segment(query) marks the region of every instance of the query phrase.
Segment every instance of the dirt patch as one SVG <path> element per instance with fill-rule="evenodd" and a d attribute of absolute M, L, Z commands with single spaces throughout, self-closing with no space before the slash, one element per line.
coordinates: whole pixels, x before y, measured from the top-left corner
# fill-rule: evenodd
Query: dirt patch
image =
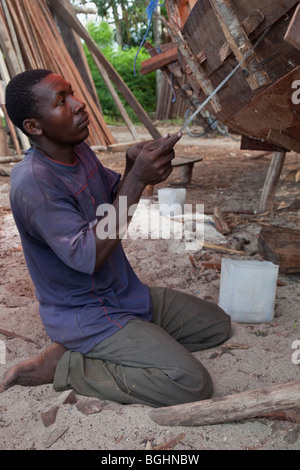
<path fill-rule="evenodd" d="M 204 160 L 195 165 L 192 182 L 187 188 L 187 203 L 204 204 L 205 214 L 210 217 L 216 205 L 223 211 L 231 230 L 222 240 L 222 246 L 243 251 L 242 255 L 224 253 L 206 248 L 187 253 L 182 240 L 124 240 L 124 247 L 130 261 L 142 281 L 151 285 L 172 287 L 218 303 L 220 281 L 219 269 L 202 267 L 202 261 L 220 263 L 223 257 L 261 260 L 257 250 L 258 234 L 263 224 L 274 224 L 297 228 L 299 224 L 299 210 L 288 210 L 299 194 L 299 183 L 286 177 L 300 168 L 300 156 L 292 152 L 288 153 L 276 195 L 275 212 L 261 215 L 257 213 L 261 192 L 272 154 L 239 150 L 239 143 L 228 138 L 193 139 L 185 135 L 177 146 L 177 155 L 202 155 Z M 149 416 L 150 408 L 136 405 L 126 406 L 106 401 L 101 403 L 101 412 L 97 406 L 92 414 L 83 414 L 75 403 L 62 404 L 61 395 L 55 392 L 51 385 L 32 388 L 15 387 L 0 395 L 0 449 L 62 449 L 139 450 L 149 450 L 158 447 L 183 451 L 249 449 L 300 449 L 299 415 L 279 420 L 260 418 L 227 424 L 193 427 L 170 427 L 157 425 Z M 194 354 L 211 372 L 214 384 L 214 398 L 244 391 L 299 380 L 299 366 L 292 361 L 293 343 L 300 339 L 300 289 L 299 276 L 280 274 L 276 297 L 275 318 L 271 323 L 257 324 L 234 324 L 230 342 L 248 346 L 244 349 L 216 348 Z M 5 364 L 0 364 L 0 378 L 13 364 L 37 354 L 50 342 L 41 323 L 32 283 L 28 274 L 19 238 L 9 207 L 9 177 L 0 177 L 0 265 L 1 329 L 15 334 L 1 334 L 0 339 L 6 346 Z M 117 171 L 124 169 L 124 153 L 98 154 L 104 164 Z M 53 425 L 46 427 L 42 419 L 42 413 L 56 406 L 58 411 Z M 112 131 L 118 142 L 131 140 L 126 128 L 113 126 Z M 180 169 L 176 168 L 163 187 L 180 181 Z M 219 236 L 208 219 L 206 235 L 220 242 Z M 141 138 L 149 139 L 148 132 L 138 127 Z M 161 132 L 177 132 L 175 128 L 162 128 Z M 78 403 L 93 400 L 77 396 Z M 156 189 L 150 202 L 156 203 Z"/>

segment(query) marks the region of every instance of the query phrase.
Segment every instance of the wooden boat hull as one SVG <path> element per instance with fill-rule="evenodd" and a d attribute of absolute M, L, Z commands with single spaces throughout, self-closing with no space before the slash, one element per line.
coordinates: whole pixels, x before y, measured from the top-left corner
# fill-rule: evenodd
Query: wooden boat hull
<path fill-rule="evenodd" d="M 233 131 L 244 136 L 244 148 L 261 148 L 261 145 L 300 152 L 300 5 L 298 1 L 292 0 L 228 0 L 167 0 L 168 19 L 167 24 L 172 40 L 178 47 L 178 63 L 180 67 L 180 73 L 184 75 L 192 90 L 194 98 L 201 104 L 232 71 L 238 63 L 243 62 L 241 66 L 209 103 L 206 108 Z M 259 38 L 262 38 L 258 45 L 254 48 Z"/>

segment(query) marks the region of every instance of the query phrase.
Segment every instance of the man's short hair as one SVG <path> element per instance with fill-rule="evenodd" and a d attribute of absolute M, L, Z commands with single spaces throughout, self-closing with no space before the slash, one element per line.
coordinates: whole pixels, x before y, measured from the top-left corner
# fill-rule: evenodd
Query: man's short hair
<path fill-rule="evenodd" d="M 53 72 L 43 69 L 35 69 L 31 70 L 28 70 L 17 75 L 10 81 L 6 88 L 6 95 L 5 99 L 7 112 L 11 120 L 15 126 L 22 130 L 23 133 L 30 137 L 32 137 L 23 129 L 23 122 L 27 119 L 40 117 L 36 107 L 36 102 L 32 90 L 33 86 L 42 81 L 45 77 Z"/>

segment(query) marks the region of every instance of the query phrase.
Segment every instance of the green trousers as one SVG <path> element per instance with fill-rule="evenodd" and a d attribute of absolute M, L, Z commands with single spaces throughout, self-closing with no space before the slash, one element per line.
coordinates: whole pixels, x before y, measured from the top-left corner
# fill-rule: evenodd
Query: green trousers
<path fill-rule="evenodd" d="M 168 406 L 210 398 L 212 391 L 212 383 L 210 375 L 203 365 L 193 356 L 192 352 L 210 348 L 222 343 L 230 336 L 231 325 L 229 316 L 216 305 L 193 296 L 166 288 L 150 288 L 153 307 L 153 322 L 133 320 L 115 334 L 101 342 L 87 354 L 68 351 L 62 357 L 57 367 L 53 387 L 58 391 L 72 389 L 78 394 L 110 400 L 125 404 L 137 403 L 155 407 Z"/>

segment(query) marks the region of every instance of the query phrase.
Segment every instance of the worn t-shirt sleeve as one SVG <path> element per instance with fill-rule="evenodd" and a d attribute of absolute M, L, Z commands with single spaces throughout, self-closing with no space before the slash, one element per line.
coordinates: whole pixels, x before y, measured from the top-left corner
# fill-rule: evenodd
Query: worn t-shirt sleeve
<path fill-rule="evenodd" d="M 92 274 L 94 271 L 96 255 L 96 246 L 94 233 L 91 225 L 80 212 L 77 208 L 75 203 L 73 204 L 67 199 L 62 198 L 46 201 L 39 205 L 32 213 L 30 224 L 30 235 L 42 243 L 48 245 L 60 260 L 73 269 L 86 274 Z"/>

